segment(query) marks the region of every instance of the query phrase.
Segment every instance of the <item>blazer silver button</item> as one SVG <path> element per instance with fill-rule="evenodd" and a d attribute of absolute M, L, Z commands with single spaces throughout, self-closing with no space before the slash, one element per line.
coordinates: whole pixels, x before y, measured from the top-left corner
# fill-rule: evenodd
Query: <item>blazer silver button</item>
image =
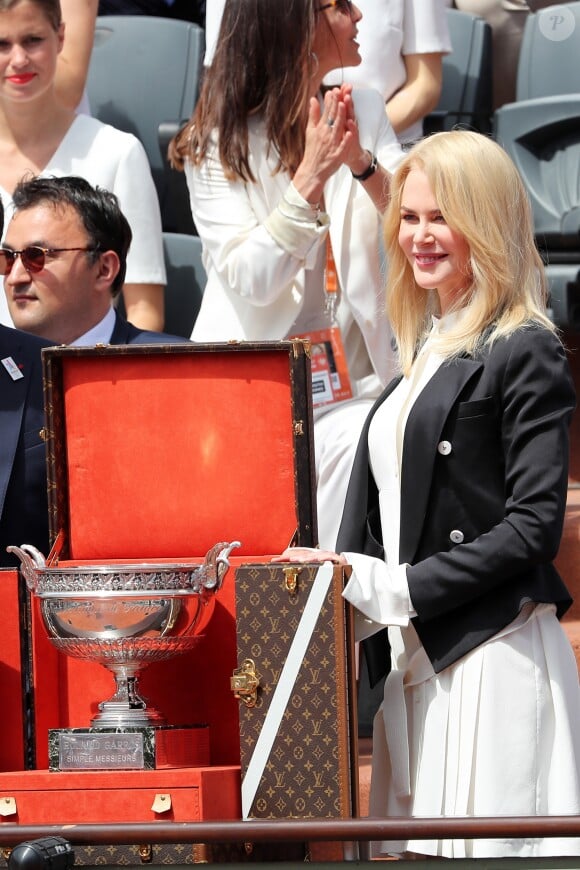
<path fill-rule="evenodd" d="M 461 544 L 464 540 L 464 535 L 462 531 L 458 530 L 452 530 L 449 535 L 451 542 L 455 544 Z"/>
<path fill-rule="evenodd" d="M 440 454 L 445 456 L 450 454 L 452 451 L 452 443 L 446 440 L 440 441 L 437 446 L 437 449 Z"/>

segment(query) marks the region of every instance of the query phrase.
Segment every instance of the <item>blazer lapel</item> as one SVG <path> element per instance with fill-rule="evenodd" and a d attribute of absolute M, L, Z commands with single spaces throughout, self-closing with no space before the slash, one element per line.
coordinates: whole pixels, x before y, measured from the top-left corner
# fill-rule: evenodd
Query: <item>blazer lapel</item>
<path fill-rule="evenodd" d="M 401 380 L 399 375 L 389 384 L 370 410 L 361 433 L 354 461 L 348 488 L 345 505 L 336 544 L 337 552 L 347 551 L 360 552 L 365 552 L 366 524 L 367 515 L 371 506 L 369 502 L 369 480 L 370 472 L 368 442 L 368 434 L 371 422 L 375 413 Z"/>
<path fill-rule="evenodd" d="M 427 509 L 434 464 L 443 427 L 450 411 L 463 387 L 482 366 L 481 362 L 466 358 L 458 358 L 441 366 L 415 401 L 405 427 L 401 484 L 401 526 L 399 555 L 400 563 L 412 563 L 418 546 Z"/>

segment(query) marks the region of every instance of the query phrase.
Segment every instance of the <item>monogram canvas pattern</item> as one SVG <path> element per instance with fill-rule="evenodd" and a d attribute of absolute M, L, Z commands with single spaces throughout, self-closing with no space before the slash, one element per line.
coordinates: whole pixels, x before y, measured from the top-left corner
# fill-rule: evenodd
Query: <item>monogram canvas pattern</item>
<path fill-rule="evenodd" d="M 342 594 L 343 570 L 335 567 L 330 587 L 320 612 L 258 787 L 250 815 L 255 818 L 301 817 L 306 818 L 354 816 L 353 796 L 356 792 L 356 781 L 352 768 L 354 730 L 349 726 L 356 721 L 350 691 L 353 685 L 350 627 Z M 249 659 L 253 661 L 259 678 L 257 702 L 252 708 L 240 703 L 241 766 L 244 777 L 260 733 L 319 566 L 299 565 L 295 595 L 288 591 L 283 565 L 243 565 L 236 573 L 236 602 L 238 645 L 238 665 Z"/>

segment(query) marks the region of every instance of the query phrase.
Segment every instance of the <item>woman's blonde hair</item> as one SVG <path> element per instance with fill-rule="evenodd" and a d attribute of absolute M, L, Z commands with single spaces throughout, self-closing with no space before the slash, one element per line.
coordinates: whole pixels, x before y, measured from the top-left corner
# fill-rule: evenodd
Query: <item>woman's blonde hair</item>
<path fill-rule="evenodd" d="M 420 168 L 426 175 L 441 213 L 449 227 L 463 235 L 469 247 L 469 275 L 464 293 L 458 303 L 463 315 L 453 327 L 437 338 L 434 350 L 446 357 L 474 353 L 484 345 L 509 334 L 522 325 L 535 322 L 554 329 L 546 313 L 547 294 L 543 265 L 535 244 L 531 207 L 522 181 L 512 161 L 499 145 L 484 135 L 468 131 L 454 131 L 436 134 L 419 142 L 400 164 L 392 180 L 390 202 L 384 219 L 384 236 L 388 259 L 387 310 L 397 341 L 401 369 L 406 375 L 431 326 L 431 315 L 439 313 L 437 292 L 419 287 L 414 279 L 413 270 L 398 242 L 404 184 L 411 170 Z"/>

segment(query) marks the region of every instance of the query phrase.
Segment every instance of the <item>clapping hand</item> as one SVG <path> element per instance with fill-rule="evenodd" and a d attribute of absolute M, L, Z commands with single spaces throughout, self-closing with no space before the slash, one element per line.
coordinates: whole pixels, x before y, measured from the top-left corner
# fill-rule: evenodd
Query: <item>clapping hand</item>
<path fill-rule="evenodd" d="M 294 186 L 308 203 L 319 203 L 322 197 L 324 185 L 340 166 L 345 165 L 357 175 L 367 168 L 369 161 L 368 153 L 361 147 L 352 96 L 352 85 L 344 84 L 326 91 L 322 107 L 317 97 L 312 97 L 310 101 L 303 158 L 293 178 Z"/>

